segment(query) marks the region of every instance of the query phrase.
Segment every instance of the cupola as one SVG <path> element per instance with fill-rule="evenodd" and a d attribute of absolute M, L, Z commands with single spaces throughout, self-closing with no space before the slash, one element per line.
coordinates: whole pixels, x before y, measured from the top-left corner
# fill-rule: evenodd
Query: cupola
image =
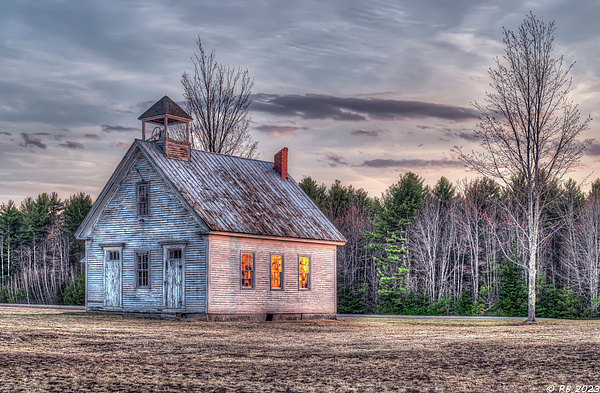
<path fill-rule="evenodd" d="M 153 105 L 138 118 L 142 123 L 142 140 L 148 140 L 155 141 L 167 157 L 177 158 L 189 161 L 191 153 L 189 122 L 193 120 L 191 116 L 184 111 L 181 107 L 167 96 L 165 96 Z M 155 125 L 150 134 L 149 138 L 146 138 L 146 124 Z"/>

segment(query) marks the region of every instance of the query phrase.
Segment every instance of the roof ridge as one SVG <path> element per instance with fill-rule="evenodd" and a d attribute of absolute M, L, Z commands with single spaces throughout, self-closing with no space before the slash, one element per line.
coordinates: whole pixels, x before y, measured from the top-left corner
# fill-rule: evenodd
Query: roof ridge
<path fill-rule="evenodd" d="M 223 153 L 211 152 L 193 148 L 193 147 L 189 150 L 198 152 L 202 154 L 211 154 L 234 158 L 239 159 L 254 161 L 268 163 L 272 164 L 275 162 L 273 161 L 267 161 L 259 159 L 250 158 L 232 155 Z M 137 138 L 135 139 L 140 141 L 141 142 L 145 142 L 152 143 L 155 141 L 150 141 L 138 139 Z"/>

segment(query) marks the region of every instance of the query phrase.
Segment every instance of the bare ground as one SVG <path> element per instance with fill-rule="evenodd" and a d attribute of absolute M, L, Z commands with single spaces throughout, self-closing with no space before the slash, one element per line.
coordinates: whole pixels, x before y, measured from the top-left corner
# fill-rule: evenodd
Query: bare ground
<path fill-rule="evenodd" d="M 571 385 L 571 392 L 579 385 L 600 385 L 600 321 L 544 321 L 528 325 L 512 320 L 343 319 L 338 321 L 242 322 L 214 323 L 149 320 L 42 309 L 0 308 L 0 392 L 66 392 L 81 391 L 104 392 L 343 392 L 347 391 L 458 392 L 545 392 L 549 385 Z"/>

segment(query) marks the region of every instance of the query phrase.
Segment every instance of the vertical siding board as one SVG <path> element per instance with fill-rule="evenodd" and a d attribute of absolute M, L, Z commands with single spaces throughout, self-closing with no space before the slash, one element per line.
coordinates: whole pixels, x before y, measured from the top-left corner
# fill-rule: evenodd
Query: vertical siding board
<path fill-rule="evenodd" d="M 136 160 L 101 213 L 92 231 L 92 240 L 88 241 L 87 282 L 88 309 L 102 309 L 105 301 L 104 284 L 104 264 L 101 244 L 116 243 L 125 243 L 121 256 L 122 272 L 122 307 L 124 311 L 157 312 L 165 308 L 163 285 L 163 246 L 158 243 L 171 240 L 187 241 L 184 260 L 186 272 L 184 287 L 193 289 L 185 303 L 185 312 L 206 312 L 206 239 L 197 233 L 202 230 L 194 219 L 146 158 L 141 154 Z M 136 190 L 136 183 L 143 180 L 150 182 L 150 216 L 137 217 Z M 136 251 L 149 251 L 149 286 L 145 288 L 137 288 Z"/>

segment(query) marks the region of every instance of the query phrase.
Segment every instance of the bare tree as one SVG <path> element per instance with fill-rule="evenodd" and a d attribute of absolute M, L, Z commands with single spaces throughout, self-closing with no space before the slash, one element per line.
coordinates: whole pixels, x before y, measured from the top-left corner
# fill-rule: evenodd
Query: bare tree
<path fill-rule="evenodd" d="M 184 97 L 186 101 L 186 108 L 194 120 L 191 124 L 192 143 L 195 148 L 206 151 L 252 158 L 257 157 L 257 148 L 258 142 L 253 140 L 249 132 L 249 122 L 248 109 L 251 102 L 250 94 L 254 81 L 250 77 L 247 70 L 220 64 L 215 59 L 215 52 L 206 55 L 199 37 L 197 43 L 200 54 L 195 54 L 191 59 L 194 65 L 194 75 L 190 76 L 187 72 L 183 72 L 181 80 L 184 88 Z"/>
<path fill-rule="evenodd" d="M 562 256 L 563 262 L 569 270 L 569 278 L 572 282 L 577 295 L 587 299 L 593 311 L 598 307 L 598 294 L 600 290 L 600 196 L 597 194 L 591 194 L 587 199 L 579 210 L 577 215 L 571 222 L 568 241 Z"/>
<path fill-rule="evenodd" d="M 580 133 L 588 128 L 589 117 L 581 123 L 578 107 L 568 100 L 568 94 L 571 90 L 571 79 L 568 74 L 573 64 L 563 69 L 563 57 L 551 57 L 555 32 L 554 22 L 547 24 L 538 20 L 530 13 L 516 32 L 504 30 L 505 53 L 503 60 L 495 58 L 497 69 L 490 69 L 492 93 L 486 93 L 486 106 L 473 104 L 480 112 L 480 121 L 476 133 L 481 140 L 482 152 L 463 153 L 460 147 L 453 148 L 468 167 L 487 177 L 499 180 L 513 195 L 522 196 L 516 200 L 525 217 L 524 223 L 511 213 L 510 206 L 504 206 L 508 215 L 518 227 L 528 255 L 527 261 L 529 293 L 527 322 L 535 322 L 535 284 L 538 249 L 546 237 L 541 232 L 543 221 L 543 212 L 559 195 L 552 192 L 565 174 L 578 165 L 584 149 L 591 141 L 580 142 L 576 139 Z"/>

